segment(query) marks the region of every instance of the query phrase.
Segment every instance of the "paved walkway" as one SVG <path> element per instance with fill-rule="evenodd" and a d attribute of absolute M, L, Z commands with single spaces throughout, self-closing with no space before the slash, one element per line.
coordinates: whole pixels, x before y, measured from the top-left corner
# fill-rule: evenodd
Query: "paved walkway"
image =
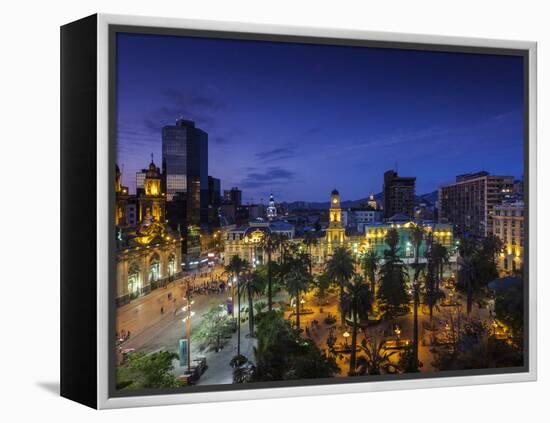
<path fill-rule="evenodd" d="M 171 283 L 164 287 L 158 288 L 143 296 L 131 301 L 131 302 L 117 309 L 116 324 L 116 329 L 117 333 L 126 332 L 130 331 L 132 338 L 150 328 L 154 327 L 158 324 L 162 325 L 171 320 L 175 311 L 180 310 L 183 305 L 183 298 L 186 293 L 187 280 L 190 280 L 190 286 L 201 286 L 213 278 L 216 279 L 220 278 L 223 271 L 223 266 L 217 266 L 214 270 L 202 277 L 196 272 L 191 272 L 187 273 L 181 278 Z"/>
<path fill-rule="evenodd" d="M 185 288 L 182 279 L 164 288 L 159 288 L 148 295 L 138 299 L 118 310 L 117 321 L 117 330 L 123 329 L 132 331 L 132 336 L 122 344 L 122 348 L 131 348 L 149 353 L 164 350 L 177 352 L 179 339 L 186 337 L 186 325 L 181 321 L 185 314 L 181 310 Z M 313 311 L 300 317 L 303 336 L 310 336 L 323 351 L 327 349 L 326 341 L 332 328 L 337 338 L 337 344 L 345 345 L 344 331 L 352 332 L 349 327 L 341 327 L 338 308 L 338 290 L 334 290 L 326 299 L 326 304 L 319 306 L 318 300 L 311 293 L 305 296 L 304 308 Z M 228 363 L 236 355 L 237 345 L 236 332 L 219 352 L 200 352 L 195 344 L 191 343 L 191 357 L 206 356 L 208 368 L 198 383 L 203 385 L 232 383 L 232 370 Z M 392 321 L 383 321 L 368 327 L 367 334 L 382 339 L 396 339 L 391 332 L 391 323 L 396 323 L 401 329 L 401 338 L 412 339 L 413 316 L 411 312 Z M 434 359 L 430 342 L 430 333 L 422 328 L 429 320 L 428 309 L 422 305 L 419 309 L 419 360 L 423 363 L 422 372 L 435 370 L 432 365 Z M 227 289 L 225 292 L 195 295 L 193 309 L 196 313 L 191 324 L 192 333 L 201 320 L 201 316 L 213 305 L 224 304 L 230 294 Z M 250 360 L 254 360 L 253 349 L 256 343 L 256 339 L 248 337 L 248 322 L 241 324 L 241 353 Z M 456 317 L 458 307 L 441 307 L 434 309 L 434 320 L 437 324 L 439 332 L 443 331 L 444 322 Z M 341 354 L 336 358 L 341 370 L 339 376 L 347 376 L 349 369 L 349 354 Z M 472 316 L 488 322 L 492 320 L 486 308 L 481 309 L 474 303 Z M 283 292 L 276 294 L 275 302 L 288 302 L 288 295 Z M 333 325 L 327 325 L 324 320 L 331 313 L 338 321 Z M 458 295 L 458 301 L 462 304 L 460 308 L 465 314 L 466 302 L 462 295 Z M 179 366 L 179 362 L 175 361 L 175 374 L 182 374 L 186 369 Z M 210 275 L 205 278 L 196 278 L 196 284 L 201 284 L 210 279 Z M 295 320 L 292 311 L 285 311 L 285 317 Z M 364 337 L 361 329 L 358 333 L 358 345 Z M 394 361 L 398 360 L 399 354 L 394 354 Z M 164 313 L 160 313 L 160 307 L 164 307 Z M 389 336 L 384 337 L 384 330 Z M 313 325 L 315 319 L 319 324 Z M 222 271 L 217 269 L 217 275 Z M 351 336 L 346 342 L 351 342 Z"/>

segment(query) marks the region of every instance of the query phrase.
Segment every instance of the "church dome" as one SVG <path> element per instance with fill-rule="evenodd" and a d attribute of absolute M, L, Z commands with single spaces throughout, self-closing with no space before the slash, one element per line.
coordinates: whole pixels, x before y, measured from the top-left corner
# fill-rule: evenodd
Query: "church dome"
<path fill-rule="evenodd" d="M 146 177 L 149 178 L 160 178 L 160 177 L 157 166 L 155 165 L 153 161 L 151 161 L 151 162 L 148 169 L 146 173 Z"/>

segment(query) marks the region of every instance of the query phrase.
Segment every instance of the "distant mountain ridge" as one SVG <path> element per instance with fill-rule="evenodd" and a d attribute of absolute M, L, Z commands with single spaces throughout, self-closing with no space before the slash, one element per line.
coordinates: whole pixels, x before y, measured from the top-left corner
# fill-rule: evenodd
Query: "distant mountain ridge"
<path fill-rule="evenodd" d="M 293 201 L 295 202 L 286 202 L 282 203 L 290 210 L 297 209 L 307 209 L 320 210 L 329 208 L 330 204 L 330 201 L 321 202 Z M 362 199 L 341 201 L 341 207 L 344 209 L 361 207 L 366 205 L 370 197 L 366 197 Z M 438 192 L 436 189 L 435 191 L 416 196 L 416 201 L 417 205 L 420 201 L 425 201 L 433 205 L 434 205 L 437 200 Z M 382 203 L 383 193 L 381 192 L 374 195 L 374 199 L 380 204 Z"/>

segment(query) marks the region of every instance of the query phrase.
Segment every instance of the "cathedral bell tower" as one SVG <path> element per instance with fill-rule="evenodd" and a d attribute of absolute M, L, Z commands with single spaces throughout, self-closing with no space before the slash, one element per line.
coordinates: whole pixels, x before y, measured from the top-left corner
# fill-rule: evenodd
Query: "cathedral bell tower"
<path fill-rule="evenodd" d="M 139 196 L 139 213 L 140 221 L 142 221 L 145 217 L 150 216 L 157 222 L 164 223 L 165 219 L 165 195 L 161 191 L 161 176 L 159 170 L 152 159 L 145 176 L 144 187 L 144 193 Z"/>
<path fill-rule="evenodd" d="M 330 200 L 329 217 L 329 225 L 326 231 L 326 241 L 328 244 L 330 254 L 332 252 L 331 244 L 343 244 L 345 240 L 345 229 L 342 225 L 342 212 L 340 204 L 340 196 L 338 191 L 334 189 L 331 194 Z"/>

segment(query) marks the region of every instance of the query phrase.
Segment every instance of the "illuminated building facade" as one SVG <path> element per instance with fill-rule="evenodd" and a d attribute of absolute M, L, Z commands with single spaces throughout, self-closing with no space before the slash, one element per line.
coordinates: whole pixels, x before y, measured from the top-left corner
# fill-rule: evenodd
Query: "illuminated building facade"
<path fill-rule="evenodd" d="M 225 265 L 229 264 L 232 256 L 236 255 L 243 259 L 247 260 L 250 264 L 255 265 L 267 262 L 267 257 L 260 248 L 260 243 L 266 235 L 281 235 L 291 241 L 295 239 L 295 231 L 294 226 L 288 223 L 280 221 L 276 221 L 256 220 L 227 232 L 224 247 L 224 257 Z M 272 260 L 276 260 L 279 256 L 279 251 L 272 252 Z"/>
<path fill-rule="evenodd" d="M 365 229 L 366 244 L 364 250 L 375 250 L 379 258 L 384 258 L 384 252 L 388 247 L 385 241 L 387 233 L 390 229 L 395 229 L 399 236 L 398 250 L 400 258 L 407 264 L 414 262 L 414 246 L 410 237 L 410 230 L 413 225 L 418 224 L 422 224 L 427 234 L 433 235 L 433 242 L 437 242 L 447 248 L 451 255 L 450 261 L 456 261 L 456 247 L 452 225 L 448 224 L 436 223 L 430 221 L 424 222 L 416 222 L 404 216 L 398 215 L 384 223 L 375 223 L 367 225 Z M 421 264 L 426 262 L 425 255 L 427 243 L 426 239 L 420 244 L 419 256 Z"/>
<path fill-rule="evenodd" d="M 116 231 L 116 299 L 117 305 L 122 305 L 141 295 L 146 294 L 151 290 L 164 285 L 168 282 L 177 278 L 181 272 L 181 237 L 167 225 L 165 217 L 165 194 L 161 192 L 161 176 L 155 164 L 151 162 L 144 179 L 144 187 L 143 192 L 136 196 L 128 195 L 127 188 L 120 185 L 120 172 L 117 166 L 115 183 L 116 205 L 115 215 Z M 137 219 L 123 218 L 133 214 L 137 214 Z"/>
<path fill-rule="evenodd" d="M 161 190 L 161 174 L 152 160 L 144 178 L 144 188 L 143 192 L 139 194 L 138 198 L 139 210 L 139 221 L 141 221 L 148 215 L 152 216 L 157 222 L 161 222 L 165 221 L 165 208 L 166 196 Z"/>
<path fill-rule="evenodd" d="M 523 263 L 524 243 L 524 203 L 521 201 L 510 203 L 505 203 L 495 206 L 493 218 L 493 234 L 499 238 L 503 243 L 504 249 L 499 257 L 498 264 L 500 270 L 508 274 L 512 274 L 521 269 Z"/>

